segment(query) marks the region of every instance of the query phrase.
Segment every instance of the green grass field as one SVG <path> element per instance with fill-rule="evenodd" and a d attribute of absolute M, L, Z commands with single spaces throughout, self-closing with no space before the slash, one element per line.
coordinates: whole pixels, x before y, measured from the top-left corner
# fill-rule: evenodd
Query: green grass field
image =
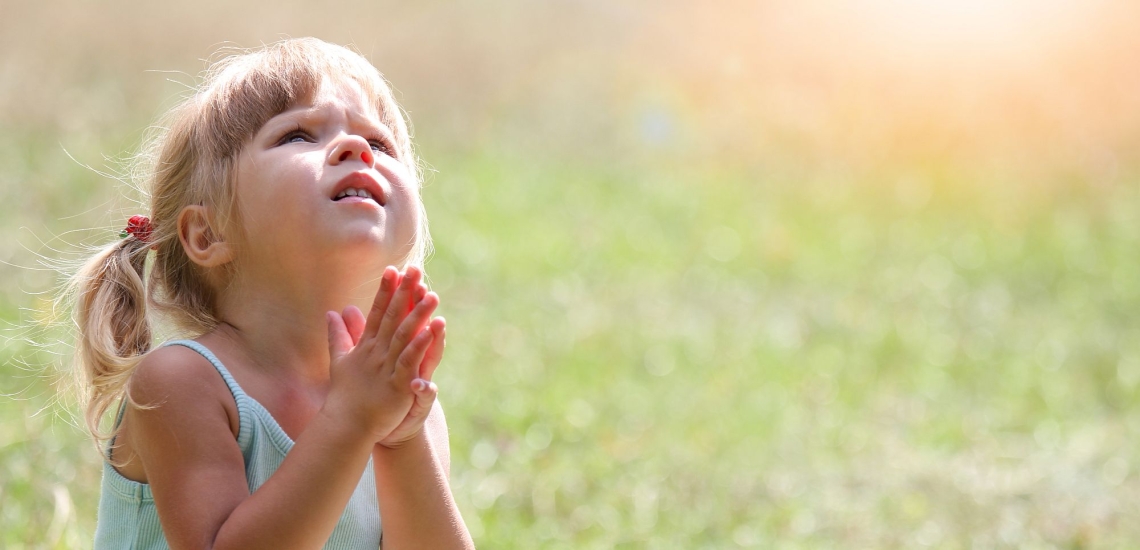
<path fill-rule="evenodd" d="M 885 105 L 827 103 L 818 112 L 840 114 L 811 131 L 730 103 L 749 104 L 681 62 L 637 65 L 652 25 L 641 26 L 643 41 L 606 38 L 613 19 L 570 10 L 587 37 L 556 32 L 560 15 L 492 3 L 487 12 L 455 14 L 438 5 L 394 11 L 400 32 L 379 39 L 350 24 L 321 20 L 308 30 L 294 13 L 208 24 L 221 8 L 144 15 L 189 18 L 186 44 L 163 43 L 159 29 L 116 20 L 128 7 L 113 8 L 102 33 L 82 26 L 83 7 L 61 20 L 76 43 L 45 42 L 7 20 L 0 113 L 0 261 L 0 317 L 7 327 L 0 357 L 0 545 L 4 548 L 87 548 L 92 543 L 101 461 L 53 383 L 66 367 L 62 331 L 39 336 L 43 351 L 23 340 L 57 282 L 36 257 L 63 258 L 77 243 L 112 240 L 131 207 L 114 183 L 79 164 L 103 170 L 137 146 L 141 130 L 180 90 L 147 69 L 201 70 L 201 62 L 223 38 L 251 46 L 285 32 L 356 43 L 393 79 L 416 125 L 421 153 L 431 169 L 424 194 L 437 251 L 426 267 L 449 323 L 449 349 L 437 376 L 452 435 L 452 488 L 476 541 L 482 548 L 1129 548 L 1140 535 L 1140 214 L 1139 101 L 1112 104 L 1118 125 L 1085 138 L 1096 147 L 1064 149 L 1078 138 L 1018 120 L 979 136 L 953 134 L 954 124 L 906 127 L 887 140 L 857 121 Z M 398 44 L 436 26 L 458 34 L 401 57 Z M 43 23 L 48 13 L 22 7 L 19 16 Z M 467 15 L 490 26 L 487 35 L 464 26 Z M 904 139 L 919 129 L 932 139 L 922 147 Z M 1109 119 L 1090 99 L 1086 120 Z M 1026 138 L 1015 147 L 988 147 L 1010 136 Z M 750 90 L 773 90 L 780 81 L 759 79 Z M 527 30 L 507 38 L 485 38 L 504 28 Z M 712 115 L 739 114 L 737 125 Z"/>

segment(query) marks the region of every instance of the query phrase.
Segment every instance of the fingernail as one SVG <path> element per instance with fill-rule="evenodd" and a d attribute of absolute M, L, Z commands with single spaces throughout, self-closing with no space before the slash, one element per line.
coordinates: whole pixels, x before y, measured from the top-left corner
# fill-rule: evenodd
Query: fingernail
<path fill-rule="evenodd" d="M 425 390 L 428 384 L 422 379 L 417 379 L 413 381 L 413 389 L 417 392 L 421 392 Z"/>

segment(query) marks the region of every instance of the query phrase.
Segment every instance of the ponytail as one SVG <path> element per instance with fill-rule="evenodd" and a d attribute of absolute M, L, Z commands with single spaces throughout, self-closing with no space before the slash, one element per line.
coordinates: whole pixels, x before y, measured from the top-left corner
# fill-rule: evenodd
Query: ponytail
<path fill-rule="evenodd" d="M 99 426 L 107 410 L 119 399 L 126 399 L 126 384 L 134 369 L 151 347 L 151 327 L 147 317 L 147 296 L 144 274 L 145 263 L 150 244 L 134 236 L 130 236 L 104 248 L 87 261 L 71 279 L 68 286 L 69 294 L 74 297 L 74 318 L 78 334 L 76 361 L 85 403 L 86 426 L 97 442 L 111 439 L 119 429 L 117 425 L 104 432 Z"/>

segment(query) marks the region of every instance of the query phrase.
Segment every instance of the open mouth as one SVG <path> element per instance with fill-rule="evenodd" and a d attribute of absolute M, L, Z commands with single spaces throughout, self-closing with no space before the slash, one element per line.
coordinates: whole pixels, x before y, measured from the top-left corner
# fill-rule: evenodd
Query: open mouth
<path fill-rule="evenodd" d="M 366 199 L 372 199 L 373 197 L 369 191 L 365 189 L 350 188 L 340 192 L 334 199 L 335 202 L 350 197 L 358 197 Z"/>
<path fill-rule="evenodd" d="M 376 177 L 367 171 L 362 170 L 349 174 L 336 183 L 332 198 L 333 201 L 358 202 L 371 200 L 381 206 L 386 205 L 386 197 L 384 189 Z"/>

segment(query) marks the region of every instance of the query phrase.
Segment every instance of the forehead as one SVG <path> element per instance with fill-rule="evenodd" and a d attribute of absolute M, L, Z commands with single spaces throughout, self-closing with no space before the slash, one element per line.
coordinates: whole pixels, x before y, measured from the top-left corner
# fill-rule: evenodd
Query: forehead
<path fill-rule="evenodd" d="M 379 98 L 371 96 L 360 83 L 352 79 L 336 79 L 325 77 L 312 93 L 300 99 L 277 116 L 315 116 L 323 114 L 337 114 L 342 113 L 352 118 L 362 118 L 379 125 L 382 118 Z"/>

